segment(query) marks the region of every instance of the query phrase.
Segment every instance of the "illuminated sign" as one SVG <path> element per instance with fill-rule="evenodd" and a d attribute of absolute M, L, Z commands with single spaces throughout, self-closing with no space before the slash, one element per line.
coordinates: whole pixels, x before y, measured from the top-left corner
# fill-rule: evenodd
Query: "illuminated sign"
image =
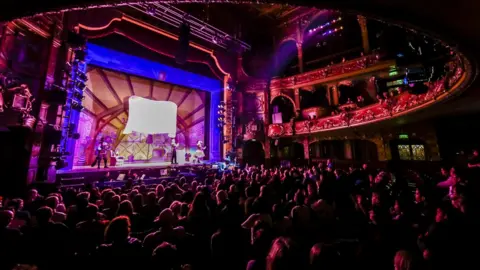
<path fill-rule="evenodd" d="M 389 82 L 386 83 L 387 87 L 390 87 L 402 85 L 404 84 L 404 80 L 402 79 L 398 80 L 397 80 Z"/>
<path fill-rule="evenodd" d="M 409 138 L 408 134 L 400 134 L 399 137 L 399 139 L 409 139 Z"/>

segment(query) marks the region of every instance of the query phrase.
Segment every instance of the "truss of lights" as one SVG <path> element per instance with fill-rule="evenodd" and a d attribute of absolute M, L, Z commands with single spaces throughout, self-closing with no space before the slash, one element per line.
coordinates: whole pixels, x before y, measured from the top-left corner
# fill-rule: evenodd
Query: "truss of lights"
<path fill-rule="evenodd" d="M 343 26 L 337 28 L 335 28 L 331 30 L 326 31 L 322 33 L 322 36 L 325 36 L 333 34 L 340 31 L 341 30 L 343 30 Z"/>
<path fill-rule="evenodd" d="M 151 16 L 163 22 L 176 28 L 180 28 L 181 25 L 185 23 L 189 25 L 191 35 L 210 43 L 214 44 L 224 49 L 235 48 L 243 50 L 250 50 L 251 46 L 248 44 L 233 37 L 227 33 L 197 18 L 192 16 L 185 12 L 167 3 L 136 3 L 127 5 L 136 10 Z"/>
<path fill-rule="evenodd" d="M 337 18 L 332 20 L 322 25 L 316 27 L 309 30 L 309 34 L 312 34 L 318 31 L 319 30 L 323 30 L 323 29 L 336 23 L 341 21 L 343 19 L 340 17 Z"/>

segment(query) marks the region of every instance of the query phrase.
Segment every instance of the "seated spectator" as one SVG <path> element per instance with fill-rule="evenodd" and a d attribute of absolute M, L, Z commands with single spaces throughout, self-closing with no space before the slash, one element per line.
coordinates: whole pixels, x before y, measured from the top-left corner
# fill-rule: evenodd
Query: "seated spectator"
<path fill-rule="evenodd" d="M 47 206 L 51 208 L 53 212 L 52 222 L 65 222 L 66 218 L 66 214 L 61 212 L 59 212 L 58 213 L 57 208 L 59 204 L 59 199 L 55 196 L 51 196 L 47 198 L 46 201 Z"/>
<path fill-rule="evenodd" d="M 142 249 L 142 243 L 136 238 L 130 237 L 130 229 L 131 225 L 128 216 L 118 216 L 109 223 L 105 231 L 105 244 L 102 244 L 98 249 L 95 257 L 98 261 L 100 268 L 107 269 L 105 268 L 114 269 L 127 269 L 138 268 L 140 269 L 145 262 L 144 258 L 145 254 Z"/>

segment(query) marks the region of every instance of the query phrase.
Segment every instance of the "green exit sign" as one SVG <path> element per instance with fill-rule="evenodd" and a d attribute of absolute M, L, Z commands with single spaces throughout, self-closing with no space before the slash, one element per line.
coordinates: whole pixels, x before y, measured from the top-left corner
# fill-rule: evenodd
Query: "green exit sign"
<path fill-rule="evenodd" d="M 408 134 L 400 134 L 399 137 L 399 139 L 409 139 L 409 138 Z"/>

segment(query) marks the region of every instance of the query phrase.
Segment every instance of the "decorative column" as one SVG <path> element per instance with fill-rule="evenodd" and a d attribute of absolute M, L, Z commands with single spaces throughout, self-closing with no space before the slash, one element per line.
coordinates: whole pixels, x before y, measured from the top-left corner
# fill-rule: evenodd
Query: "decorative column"
<path fill-rule="evenodd" d="M 376 136 L 373 138 L 369 140 L 374 143 L 377 147 L 377 152 L 378 160 L 381 161 L 386 161 L 391 159 L 391 152 L 388 141 L 385 141 L 382 136 Z"/>
<path fill-rule="evenodd" d="M 298 63 L 299 69 L 299 73 L 303 73 L 304 71 L 303 54 L 302 42 L 298 42 L 296 43 L 297 47 Z"/>
<path fill-rule="evenodd" d="M 296 41 L 298 60 L 299 72 L 302 73 L 304 72 L 303 53 L 303 36 L 302 25 L 301 21 L 303 20 L 299 20 L 298 23 L 296 30 Z"/>
<path fill-rule="evenodd" d="M 344 158 L 349 160 L 353 159 L 352 143 L 351 140 L 345 140 L 344 143 Z"/>
<path fill-rule="evenodd" d="M 301 89 L 297 88 L 295 89 L 294 90 L 294 97 L 295 107 L 298 109 L 296 110 L 300 110 L 300 90 Z"/>
<path fill-rule="evenodd" d="M 327 98 L 329 99 L 329 103 L 331 106 L 335 106 L 339 105 L 339 95 L 338 88 L 336 84 L 329 84 L 327 87 Z"/>
<path fill-rule="evenodd" d="M 50 183 L 55 181 L 56 176 L 55 171 L 56 162 L 50 161 L 50 157 L 45 157 L 45 153 L 49 153 L 51 146 L 43 143 L 44 139 L 44 132 L 45 126 L 48 122 L 48 112 L 51 106 L 45 102 L 42 102 L 39 109 L 37 124 L 34 131 L 36 135 L 32 145 L 32 153 L 30 159 L 28 176 L 27 177 L 27 183 L 29 184 L 36 180 L 46 180 Z M 57 67 L 58 56 L 61 43 L 60 39 L 61 37 L 63 26 L 60 24 L 52 24 L 50 31 L 51 36 L 50 39 L 50 46 L 48 49 L 48 56 L 43 80 L 43 87 L 40 88 L 39 96 L 41 96 L 45 89 L 49 89 L 55 80 L 55 74 Z"/>
<path fill-rule="evenodd" d="M 267 83 L 267 88 L 263 91 L 264 103 L 263 101 L 264 116 L 264 120 L 263 118 L 264 124 L 263 126 L 264 130 L 264 134 L 266 134 L 268 134 L 268 127 L 271 123 L 270 106 L 270 93 L 269 86 Z M 268 168 L 271 164 L 271 138 L 266 135 L 265 138 L 266 138 L 264 144 L 265 164 Z"/>
<path fill-rule="evenodd" d="M 331 94 L 330 87 L 328 84 L 326 87 L 326 97 L 328 101 L 328 103 L 331 107 L 332 105 L 333 104 Z"/>
<path fill-rule="evenodd" d="M 362 42 L 363 46 L 364 54 L 366 54 L 370 53 L 369 40 L 368 36 L 367 21 L 366 17 L 359 15 L 357 17 L 358 22 L 360 26 L 362 37 Z"/>
<path fill-rule="evenodd" d="M 423 138 L 425 142 L 425 151 L 427 160 L 432 161 L 440 161 L 441 159 L 439 147 L 437 142 L 437 138 L 436 134 L 434 130 L 430 130 L 432 131 L 427 132 Z"/>
<path fill-rule="evenodd" d="M 226 75 L 224 79 L 223 101 L 225 102 L 225 111 L 227 112 L 226 117 L 226 123 L 223 128 L 223 133 L 224 137 L 223 139 L 222 137 L 221 139 L 223 144 L 223 148 L 222 158 L 223 158 L 233 149 L 232 138 L 232 120 L 233 120 L 231 116 L 232 104 L 232 91 L 226 90 L 228 86 L 228 82 L 230 78 L 230 76 Z M 227 138 L 228 142 L 224 143 L 223 142 L 224 138 L 226 138 Z"/>
<path fill-rule="evenodd" d="M 309 139 L 308 137 L 304 137 L 302 142 L 304 150 L 304 159 L 308 161 L 307 162 L 309 161 L 310 157 L 309 143 Z"/>

